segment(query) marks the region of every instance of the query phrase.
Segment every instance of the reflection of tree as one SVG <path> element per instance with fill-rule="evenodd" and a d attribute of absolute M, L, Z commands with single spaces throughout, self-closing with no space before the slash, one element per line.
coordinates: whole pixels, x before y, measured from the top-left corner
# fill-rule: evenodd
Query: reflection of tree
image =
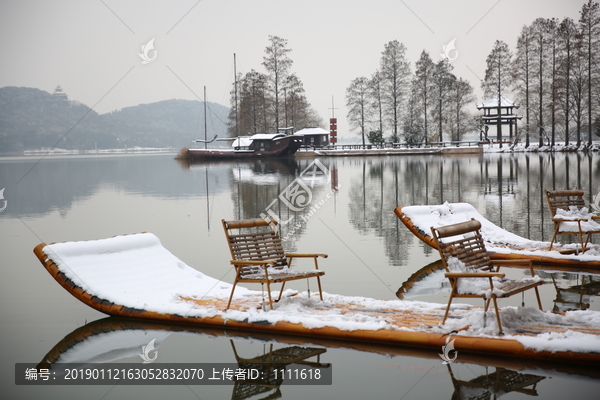
<path fill-rule="evenodd" d="M 292 158 L 286 159 L 254 160 L 250 162 L 239 164 L 230 169 L 231 173 L 231 197 L 234 204 L 234 210 L 233 214 L 236 219 L 245 219 L 261 217 L 261 213 L 266 217 L 273 217 L 273 213 L 281 221 L 279 228 L 286 252 L 294 252 L 296 240 L 303 234 L 306 228 L 306 221 L 314 212 L 313 206 L 319 202 L 330 188 L 326 181 L 313 183 L 310 176 L 300 176 L 314 160 L 296 160 Z M 292 195 L 302 194 L 307 198 L 312 195 L 311 203 L 295 210 L 291 209 L 286 202 L 294 202 L 285 194 L 290 185 L 295 186 L 298 191 L 292 191 Z M 302 181 L 303 186 L 297 184 L 297 179 Z M 306 187 L 311 193 L 306 193 Z M 330 168 L 327 162 L 326 168 Z"/>
<path fill-rule="evenodd" d="M 412 241 L 411 233 L 394 217 L 393 209 L 398 206 L 442 204 L 446 202 L 468 202 L 490 221 L 513 233 L 536 240 L 549 240 L 552 228 L 543 189 L 558 188 L 572 188 L 576 184 L 590 194 L 589 202 L 600 188 L 592 187 L 593 182 L 599 182 L 600 164 L 592 165 L 591 156 L 584 154 L 520 154 L 487 154 L 483 156 L 459 157 L 434 156 L 372 157 L 362 159 L 362 170 L 353 177 L 349 192 L 349 218 L 352 225 L 363 235 L 374 234 L 384 238 L 387 257 L 394 266 L 404 264 L 408 257 L 408 248 L 405 243 Z M 428 246 L 422 245 L 426 253 L 431 250 Z"/>
<path fill-rule="evenodd" d="M 174 198 L 191 197 L 206 193 L 204 166 L 190 166 L 191 171 L 182 172 L 180 166 L 173 160 L 173 155 L 135 155 L 111 156 L 107 155 L 99 157 L 89 155 L 84 157 L 47 157 L 36 165 L 37 160 L 13 161 L 3 161 L 0 170 L 0 189 L 6 186 L 5 198 L 9 199 L 9 205 L 2 215 L 42 215 L 58 210 L 65 216 L 71 208 L 73 203 L 90 198 L 106 186 L 115 188 L 126 193 L 132 193 L 161 198 Z M 225 170 L 208 166 L 211 196 L 216 191 L 224 191 L 223 185 L 218 185 L 219 178 L 226 176 Z M 107 204 L 106 208 L 115 207 L 115 204 Z M 196 168 L 201 168 L 202 173 L 197 173 Z"/>

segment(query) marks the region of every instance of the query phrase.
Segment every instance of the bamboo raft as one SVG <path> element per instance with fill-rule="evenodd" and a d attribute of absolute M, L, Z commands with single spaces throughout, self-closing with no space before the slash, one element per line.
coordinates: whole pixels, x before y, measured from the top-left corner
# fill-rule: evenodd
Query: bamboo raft
<path fill-rule="evenodd" d="M 520 237 L 497 226 L 485 218 L 471 205 L 467 203 L 447 203 L 443 205 L 419 206 L 398 206 L 393 212 L 415 236 L 428 245 L 437 249 L 430 231 L 430 226 L 439 227 L 459 222 L 467 221 L 473 218 L 482 223 L 482 233 L 491 258 L 499 260 L 513 259 L 530 260 L 537 266 L 552 267 L 572 267 L 578 271 L 595 272 L 600 271 L 600 251 L 600 246 L 594 245 L 593 254 L 587 253 L 573 254 L 574 245 L 565 245 L 555 244 L 550 251 L 550 242 L 535 241 Z M 500 236 L 501 240 L 495 238 Z"/>
<path fill-rule="evenodd" d="M 43 243 L 35 247 L 34 252 L 47 271 L 65 290 L 85 304 L 105 314 L 115 317 L 283 335 L 290 335 L 389 346 L 405 346 L 439 350 L 446 344 L 449 334 L 453 333 L 454 347 L 459 353 L 532 359 L 540 361 L 598 365 L 600 361 L 600 323 L 587 322 L 588 316 L 577 321 L 554 314 L 537 312 L 546 320 L 523 322 L 515 329 L 503 321 L 507 336 L 481 335 L 470 334 L 469 328 L 474 319 L 483 320 L 483 312 L 481 308 L 458 304 L 453 305 L 451 315 L 445 326 L 441 326 L 445 305 L 397 300 L 378 300 L 329 294 L 324 292 L 324 301 L 319 301 L 317 296 L 310 297 L 305 293 L 287 293 L 273 311 L 264 311 L 264 298 L 259 291 L 242 291 L 238 288 L 229 310 L 225 311 L 231 285 L 211 278 L 186 265 L 161 246 L 159 240 L 153 234 L 137 234 L 96 241 L 47 245 Z M 565 348 L 537 349 L 524 343 L 550 333 L 560 336 L 566 332 L 591 335 L 592 347 L 585 350 Z M 302 307 L 306 311 L 302 314 L 278 312 L 278 307 Z M 201 285 L 221 288 L 218 295 L 209 296 Z M 555 337 L 547 340 L 553 344 L 558 342 Z M 488 323 L 495 323 L 493 317 L 487 317 Z M 122 262 L 114 262 L 122 254 Z M 86 253 L 92 250 L 96 252 L 90 256 Z"/>

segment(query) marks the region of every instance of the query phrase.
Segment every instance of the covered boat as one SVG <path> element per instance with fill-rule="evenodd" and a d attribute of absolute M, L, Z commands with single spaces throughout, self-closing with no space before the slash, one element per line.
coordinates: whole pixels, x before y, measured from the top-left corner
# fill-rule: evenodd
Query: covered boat
<path fill-rule="evenodd" d="M 294 155 L 302 144 L 302 138 L 295 136 L 279 133 L 275 134 L 256 134 L 252 136 L 233 138 L 231 148 L 216 149 L 188 148 L 188 156 L 193 160 L 212 159 L 226 159 L 249 158 L 272 157 L 280 157 Z"/>

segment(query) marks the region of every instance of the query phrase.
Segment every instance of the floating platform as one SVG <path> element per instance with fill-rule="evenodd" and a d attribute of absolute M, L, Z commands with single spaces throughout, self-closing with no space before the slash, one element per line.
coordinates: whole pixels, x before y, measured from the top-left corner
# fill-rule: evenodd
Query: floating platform
<path fill-rule="evenodd" d="M 600 272 L 600 245 L 589 243 L 587 252 L 575 254 L 578 244 L 555 244 L 550 251 L 550 242 L 536 241 L 524 238 L 497 226 L 481 215 L 470 203 L 446 203 L 441 205 L 413 206 L 398 206 L 394 211 L 398 217 L 413 234 L 431 247 L 436 248 L 431 232 L 431 227 L 440 227 L 469 220 L 473 218 L 481 222 L 482 226 L 481 232 L 491 258 L 500 260 L 513 259 L 531 260 L 533 264 L 547 268 L 558 267 L 563 268 L 572 266 L 574 271 Z"/>
<path fill-rule="evenodd" d="M 486 318 L 481 308 L 463 304 L 453 304 L 448 322 L 440 326 L 446 305 L 424 302 L 397 300 L 383 300 L 323 293 L 325 300 L 289 289 L 284 291 L 282 300 L 270 311 L 261 292 L 241 287 L 236 289 L 231 309 L 225 309 L 232 285 L 210 277 L 188 266 L 163 247 L 156 235 L 144 233 L 99 240 L 37 245 L 33 252 L 56 281 L 72 295 L 87 305 L 103 313 L 116 317 L 283 335 L 289 335 L 391 346 L 405 346 L 441 350 L 451 334 L 458 353 L 521 358 L 573 364 L 600 365 L 600 311 L 570 311 L 560 315 L 529 308 L 506 307 L 500 310 L 505 336 L 498 336 L 495 319 L 489 310 Z M 326 275 L 322 284 L 327 288 Z"/>

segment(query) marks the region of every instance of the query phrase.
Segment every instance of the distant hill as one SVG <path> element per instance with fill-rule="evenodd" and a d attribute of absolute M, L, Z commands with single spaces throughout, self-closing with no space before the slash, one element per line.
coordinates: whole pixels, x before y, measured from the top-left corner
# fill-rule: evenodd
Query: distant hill
<path fill-rule="evenodd" d="M 192 140 L 204 136 L 204 108 L 202 102 L 187 100 L 169 100 L 130 107 L 104 114 L 98 114 L 87 106 L 76 101 L 67 100 L 38 89 L 18 87 L 2 87 L 0 91 L 0 153 L 15 152 L 52 147 L 83 150 L 132 147 L 180 147 L 189 146 Z M 226 122 L 229 109 L 221 105 L 207 102 L 208 135 L 212 138 L 215 134 L 222 138 L 226 136 Z"/>

